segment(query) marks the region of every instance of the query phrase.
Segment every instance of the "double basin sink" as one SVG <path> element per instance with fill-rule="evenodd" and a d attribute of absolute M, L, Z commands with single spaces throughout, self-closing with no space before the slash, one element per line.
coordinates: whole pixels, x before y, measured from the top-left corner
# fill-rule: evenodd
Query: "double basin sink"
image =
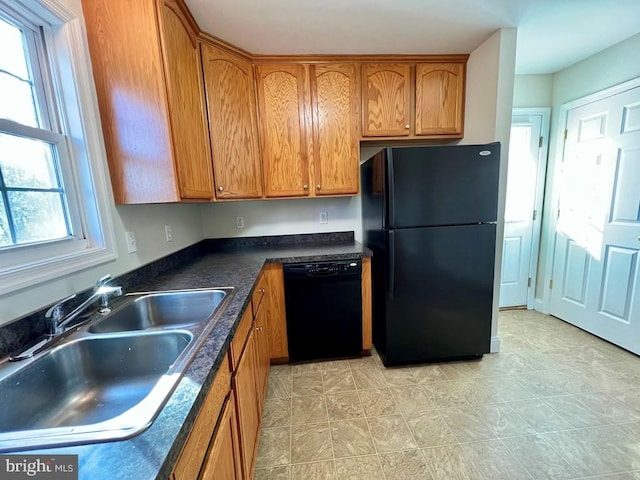
<path fill-rule="evenodd" d="M 96 314 L 92 319 L 47 350 L 30 359 L 0 365 L 0 448 L 0 452 L 86 443 L 128 438 L 141 432 L 151 424 L 172 392 L 191 361 L 212 330 L 231 297 L 233 288 L 130 294 L 123 296 L 108 315 Z"/>

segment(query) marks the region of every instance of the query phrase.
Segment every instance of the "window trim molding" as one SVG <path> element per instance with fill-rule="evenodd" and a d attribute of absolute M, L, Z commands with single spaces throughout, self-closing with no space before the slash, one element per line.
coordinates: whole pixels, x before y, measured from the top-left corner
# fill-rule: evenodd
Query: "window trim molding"
<path fill-rule="evenodd" d="M 76 242 L 74 252 L 67 251 L 74 240 L 51 242 L 51 247 L 58 248 L 58 252 L 52 251 L 52 257 L 31 260 L 15 266 L 0 267 L 0 295 L 16 291 L 42 282 L 74 273 L 116 259 L 117 255 L 112 212 L 114 203 L 106 168 L 106 156 L 94 83 L 93 79 L 81 3 L 74 0 L 38 0 L 30 4 L 30 8 L 27 12 L 38 16 L 52 28 L 45 28 L 45 42 L 49 51 L 48 60 L 51 64 L 51 78 L 57 97 L 57 103 L 62 106 L 59 118 L 61 132 L 67 137 L 67 147 L 73 160 L 70 165 L 73 175 L 73 185 L 68 186 L 80 196 L 76 204 L 86 238 Z M 16 247 L 16 253 L 23 248 L 43 249 L 44 244 Z M 26 8 L 11 1 L 10 8 L 18 10 Z M 81 200 L 88 197 L 94 198 L 92 203 Z"/>

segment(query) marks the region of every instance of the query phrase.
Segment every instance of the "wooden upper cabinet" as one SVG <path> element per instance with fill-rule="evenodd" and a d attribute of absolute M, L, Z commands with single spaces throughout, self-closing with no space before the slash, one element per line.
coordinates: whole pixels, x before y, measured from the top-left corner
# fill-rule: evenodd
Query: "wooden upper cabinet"
<path fill-rule="evenodd" d="M 209 145 L 196 44 L 196 25 L 185 6 L 179 1 L 142 0 L 134 2 L 127 0 L 83 0 L 83 8 L 110 173 L 115 200 L 117 204 L 175 202 L 184 199 L 209 199 L 213 197 L 213 183 Z"/>
<path fill-rule="evenodd" d="M 411 64 L 362 64 L 362 90 L 363 94 L 362 129 L 363 136 L 409 136 L 411 124 L 410 117 Z"/>
<path fill-rule="evenodd" d="M 250 61 L 209 44 L 203 43 L 201 49 L 213 162 L 215 182 L 215 194 L 217 199 L 237 199 L 260 198 L 262 194 L 262 173 L 258 137 L 253 66 Z"/>
<path fill-rule="evenodd" d="M 314 189 L 316 195 L 357 194 L 359 189 L 359 144 L 358 121 L 358 87 L 355 64 L 323 64 L 309 66 L 313 132 Z"/>
<path fill-rule="evenodd" d="M 187 199 L 211 199 L 213 195 L 213 176 L 209 146 L 208 127 L 206 121 L 199 64 L 199 55 L 195 29 L 189 24 L 189 20 L 182 4 L 172 0 L 165 0 L 162 6 L 162 37 L 165 65 L 165 73 L 172 128 L 174 150 L 178 172 L 181 197 Z"/>
<path fill-rule="evenodd" d="M 415 135 L 463 135 L 464 105 L 465 65 L 461 63 L 427 63 L 416 65 L 415 122 Z"/>
<path fill-rule="evenodd" d="M 309 193 L 307 132 L 305 121 L 305 111 L 304 92 L 305 78 L 303 65 L 297 64 L 276 65 L 270 64 L 261 64 L 256 66 L 258 102 L 261 130 L 263 169 L 265 196 L 272 197 L 305 196 Z"/>

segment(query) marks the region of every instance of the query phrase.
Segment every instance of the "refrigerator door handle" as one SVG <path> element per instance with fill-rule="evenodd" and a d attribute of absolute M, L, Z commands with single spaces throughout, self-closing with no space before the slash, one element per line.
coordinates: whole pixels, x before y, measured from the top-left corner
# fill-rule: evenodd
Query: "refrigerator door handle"
<path fill-rule="evenodd" d="M 388 300 L 393 300 L 394 291 L 395 287 L 395 245 L 394 232 L 389 230 L 389 267 L 388 290 L 387 294 Z"/>

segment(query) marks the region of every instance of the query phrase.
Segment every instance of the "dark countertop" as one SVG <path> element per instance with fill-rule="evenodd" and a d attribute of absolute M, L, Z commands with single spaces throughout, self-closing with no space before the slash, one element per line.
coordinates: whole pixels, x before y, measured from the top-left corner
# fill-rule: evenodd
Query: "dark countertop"
<path fill-rule="evenodd" d="M 165 479 L 169 478 L 219 366 L 222 361 L 242 314 L 250 301 L 250 294 L 259 273 L 265 262 L 290 263 L 345 259 L 370 256 L 371 252 L 357 242 L 332 243 L 257 247 L 232 247 L 218 246 L 212 251 L 172 269 L 172 271 L 144 281 L 136 285 L 136 291 L 150 291 L 218 287 L 235 287 L 233 297 L 210 335 L 196 355 L 164 407 L 149 428 L 137 436 L 121 441 L 24 452 L 30 454 L 79 454 L 79 478 L 95 480 L 104 479 Z"/>

